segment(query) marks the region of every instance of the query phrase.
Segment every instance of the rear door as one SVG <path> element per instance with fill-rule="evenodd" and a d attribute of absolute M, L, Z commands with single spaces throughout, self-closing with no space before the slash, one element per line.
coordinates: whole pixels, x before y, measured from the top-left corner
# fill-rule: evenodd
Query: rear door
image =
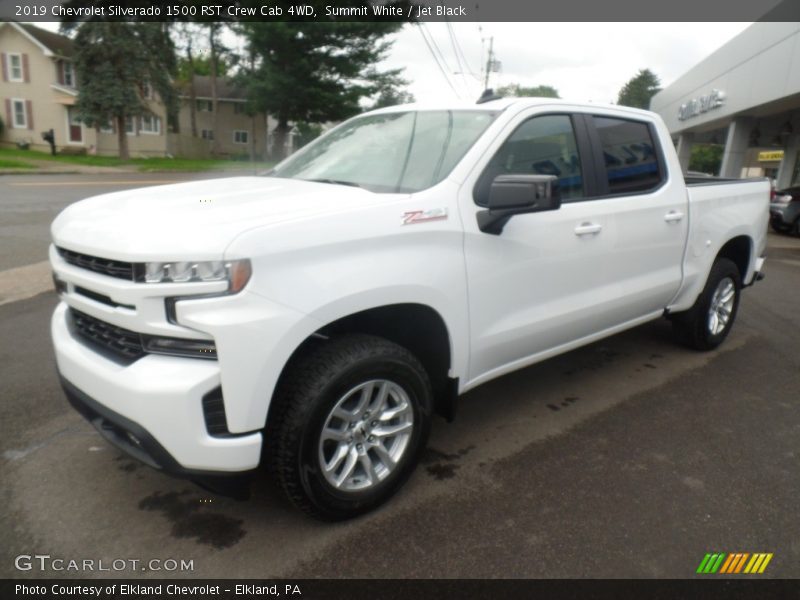
<path fill-rule="evenodd" d="M 606 315 L 613 321 L 622 322 L 662 310 L 678 291 L 682 277 L 683 254 L 688 234 L 688 196 L 681 176 L 670 178 L 655 126 L 647 121 L 607 115 L 593 115 L 587 120 L 594 155 L 602 158 L 602 164 L 598 166 L 598 196 L 594 201 L 602 205 L 614 217 L 604 234 L 609 245 L 609 254 L 605 269 L 609 282 L 618 287 L 616 306 Z"/>

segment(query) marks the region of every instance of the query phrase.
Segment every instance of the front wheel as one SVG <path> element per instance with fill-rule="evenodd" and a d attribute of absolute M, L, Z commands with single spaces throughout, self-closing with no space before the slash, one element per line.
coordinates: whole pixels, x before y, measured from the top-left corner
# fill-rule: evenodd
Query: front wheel
<path fill-rule="evenodd" d="M 741 278 L 738 267 L 728 258 L 718 258 L 712 266 L 706 285 L 692 308 L 682 313 L 676 313 L 671 316 L 674 331 L 679 340 L 689 346 L 699 350 L 711 350 L 719 346 L 730 332 L 738 310 L 741 288 Z"/>
<path fill-rule="evenodd" d="M 785 234 L 791 231 L 791 225 L 787 225 L 780 221 L 773 219 L 770 224 L 773 230 L 777 233 Z"/>
<path fill-rule="evenodd" d="M 340 338 L 323 343 L 290 366 L 276 393 L 265 437 L 268 464 L 287 496 L 298 508 L 315 517 L 330 520 L 351 518 L 375 508 L 395 493 L 411 473 L 428 436 L 432 401 L 431 385 L 425 369 L 409 351 L 383 338 L 364 335 L 347 335 Z"/>

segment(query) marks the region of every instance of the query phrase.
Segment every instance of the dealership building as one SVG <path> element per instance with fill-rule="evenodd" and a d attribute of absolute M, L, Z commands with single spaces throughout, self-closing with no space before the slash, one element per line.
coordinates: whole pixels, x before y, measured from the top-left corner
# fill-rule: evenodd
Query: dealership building
<path fill-rule="evenodd" d="M 687 171 L 692 147 L 696 144 L 716 144 L 725 145 L 719 176 L 728 177 L 766 176 L 776 179 L 778 189 L 800 184 L 800 23 L 765 22 L 753 24 L 652 98 L 650 108 L 661 115 L 672 134 L 683 170 Z"/>

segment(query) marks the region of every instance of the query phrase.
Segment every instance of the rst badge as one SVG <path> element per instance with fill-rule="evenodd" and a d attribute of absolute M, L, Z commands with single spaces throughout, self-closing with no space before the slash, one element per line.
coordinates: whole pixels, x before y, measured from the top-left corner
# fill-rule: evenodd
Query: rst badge
<path fill-rule="evenodd" d="M 444 220 L 448 218 L 447 212 L 447 208 L 441 207 L 435 209 L 408 211 L 402 214 L 402 225 L 406 225 L 417 224 L 431 221 Z"/>

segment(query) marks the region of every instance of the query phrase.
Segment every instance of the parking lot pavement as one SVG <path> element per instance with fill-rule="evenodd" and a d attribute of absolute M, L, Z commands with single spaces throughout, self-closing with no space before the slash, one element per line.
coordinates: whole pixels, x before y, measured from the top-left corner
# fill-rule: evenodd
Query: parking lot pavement
<path fill-rule="evenodd" d="M 774 552 L 765 576 L 800 577 L 797 500 L 800 489 L 800 310 L 800 240 L 770 235 L 766 279 L 745 292 L 736 327 L 720 351 L 702 354 L 674 345 L 666 321 L 654 322 L 488 383 L 464 396 L 456 423 L 435 422 L 428 452 L 401 495 L 377 512 L 355 521 L 330 525 L 309 520 L 289 507 L 266 479 L 257 480 L 251 500 L 243 502 L 215 496 L 137 464 L 108 446 L 67 404 L 58 388 L 48 336 L 48 317 L 57 300 L 48 293 L 0 306 L 0 377 L 4 387 L 0 403 L 0 540 L 0 577 L 165 575 L 154 571 L 93 572 L 16 571 L 14 556 L 38 553 L 69 559 L 180 559 L 193 561 L 193 570 L 169 575 L 204 577 L 691 577 L 706 552 Z"/>

